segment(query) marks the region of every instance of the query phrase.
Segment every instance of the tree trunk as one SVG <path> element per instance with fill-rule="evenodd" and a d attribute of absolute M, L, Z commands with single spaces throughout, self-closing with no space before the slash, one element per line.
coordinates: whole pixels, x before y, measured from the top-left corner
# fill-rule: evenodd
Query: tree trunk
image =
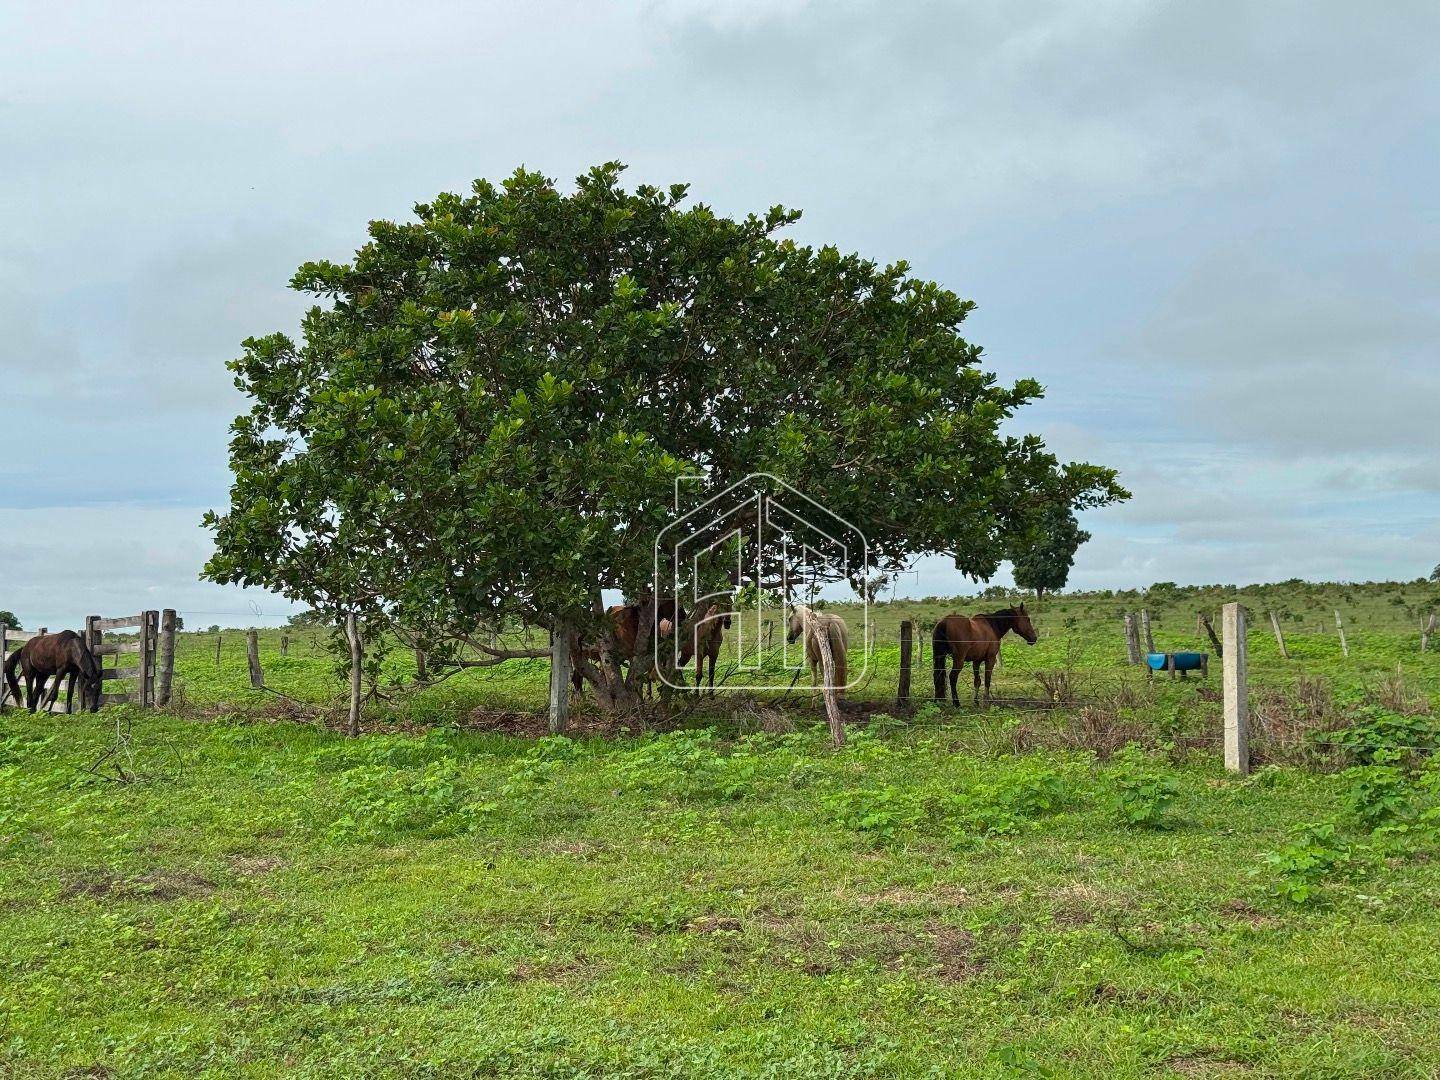
<path fill-rule="evenodd" d="M 813 633 L 821 655 L 823 684 L 823 693 L 827 717 L 833 745 L 837 748 L 843 747 L 845 743 L 845 734 L 842 714 L 839 707 L 838 690 L 835 685 L 835 664 L 827 627 L 822 622 L 817 629 L 807 628 L 807 635 Z M 814 619 L 813 613 L 809 618 Z"/>

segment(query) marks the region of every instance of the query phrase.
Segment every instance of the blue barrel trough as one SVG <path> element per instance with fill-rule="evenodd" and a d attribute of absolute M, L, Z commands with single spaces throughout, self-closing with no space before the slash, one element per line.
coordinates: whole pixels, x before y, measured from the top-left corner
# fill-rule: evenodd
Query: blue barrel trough
<path fill-rule="evenodd" d="M 1148 653 L 1145 659 L 1151 675 L 1159 671 L 1169 671 L 1173 679 L 1177 672 L 1200 671 L 1204 677 L 1208 677 L 1208 664 L 1209 654 L 1200 652 L 1175 652 L 1171 653 Z"/>

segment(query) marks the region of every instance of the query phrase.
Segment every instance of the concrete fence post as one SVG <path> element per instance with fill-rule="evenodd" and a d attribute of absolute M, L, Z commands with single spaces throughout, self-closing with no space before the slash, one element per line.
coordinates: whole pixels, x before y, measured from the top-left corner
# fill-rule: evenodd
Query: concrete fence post
<path fill-rule="evenodd" d="M 1247 688 L 1248 664 L 1246 615 L 1240 603 L 1227 603 L 1222 610 L 1223 660 L 1224 762 L 1227 770 L 1243 776 L 1250 772 L 1248 693 Z"/>
<path fill-rule="evenodd" d="M 1350 654 L 1342 619 L 1341 614 L 1338 609 L 1335 612 L 1335 622 L 1343 655 L 1348 658 Z"/>

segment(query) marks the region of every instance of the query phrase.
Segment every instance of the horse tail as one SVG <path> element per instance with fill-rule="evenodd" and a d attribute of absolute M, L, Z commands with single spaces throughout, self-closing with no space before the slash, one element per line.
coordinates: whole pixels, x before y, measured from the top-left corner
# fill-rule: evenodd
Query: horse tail
<path fill-rule="evenodd" d="M 932 646 L 934 683 L 937 700 L 943 700 L 945 694 L 946 658 L 952 654 L 953 649 L 945 628 L 945 620 L 941 619 L 936 623 L 932 632 Z"/>
<path fill-rule="evenodd" d="M 6 657 L 4 661 L 4 679 L 12 697 L 17 705 L 23 707 L 24 703 L 16 673 L 21 663 L 21 650 L 18 649 Z"/>
<path fill-rule="evenodd" d="M 848 633 L 845 624 L 837 618 L 831 627 L 831 647 L 833 663 L 833 688 L 837 693 L 843 690 L 848 681 L 847 672 Z"/>

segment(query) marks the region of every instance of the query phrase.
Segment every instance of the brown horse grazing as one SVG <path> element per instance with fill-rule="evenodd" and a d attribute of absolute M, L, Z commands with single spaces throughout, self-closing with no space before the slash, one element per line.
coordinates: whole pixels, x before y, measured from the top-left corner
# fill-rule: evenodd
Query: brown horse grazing
<path fill-rule="evenodd" d="M 677 668 L 683 668 L 693 655 L 696 667 L 695 678 L 696 689 L 700 690 L 705 662 L 709 660 L 709 690 L 714 693 L 715 668 L 722 646 L 724 631 L 730 629 L 732 622 L 732 614 L 717 602 L 713 602 L 695 616 L 694 624 L 689 633 L 683 634 Z"/>
<path fill-rule="evenodd" d="M 649 601 L 611 606 L 605 612 L 614 634 L 616 659 L 622 662 L 634 661 L 643 607 Z M 655 614 L 658 636 L 663 639 L 672 637 L 676 629 L 685 618 L 685 612 L 673 597 L 662 597 L 655 601 Z M 583 682 L 578 660 L 581 656 L 591 660 L 598 659 L 600 651 L 598 645 L 589 645 L 580 651 L 578 639 L 571 644 L 572 687 L 578 693 L 582 692 Z M 653 682 L 654 671 L 647 680 L 647 685 Z"/>
<path fill-rule="evenodd" d="M 61 682 L 68 680 L 66 711 L 71 712 L 77 678 L 82 682 L 82 708 L 94 712 L 98 710 L 102 680 L 100 670 L 92 653 L 79 634 L 69 630 L 58 633 L 41 635 L 31 639 L 5 660 L 4 669 L 5 680 L 17 704 L 21 701 L 20 687 L 16 677 L 17 668 L 23 675 L 26 685 L 25 703 L 31 713 L 35 713 L 45 694 L 45 682 L 53 678 L 45 705 L 47 711 L 57 700 Z"/>
<path fill-rule="evenodd" d="M 984 664 L 984 686 L 986 704 L 990 702 L 992 674 L 999 655 L 1001 640 L 1006 632 L 1013 630 L 1030 645 L 1036 644 L 1037 636 L 1023 604 L 1002 611 L 970 617 L 952 614 L 937 622 L 932 636 L 935 696 L 937 701 L 943 701 L 945 696 L 946 657 L 954 657 L 949 677 L 950 696 L 954 705 L 959 705 L 957 683 L 961 668 L 965 662 L 973 662 L 976 706 L 980 703 L 980 664 Z"/>

